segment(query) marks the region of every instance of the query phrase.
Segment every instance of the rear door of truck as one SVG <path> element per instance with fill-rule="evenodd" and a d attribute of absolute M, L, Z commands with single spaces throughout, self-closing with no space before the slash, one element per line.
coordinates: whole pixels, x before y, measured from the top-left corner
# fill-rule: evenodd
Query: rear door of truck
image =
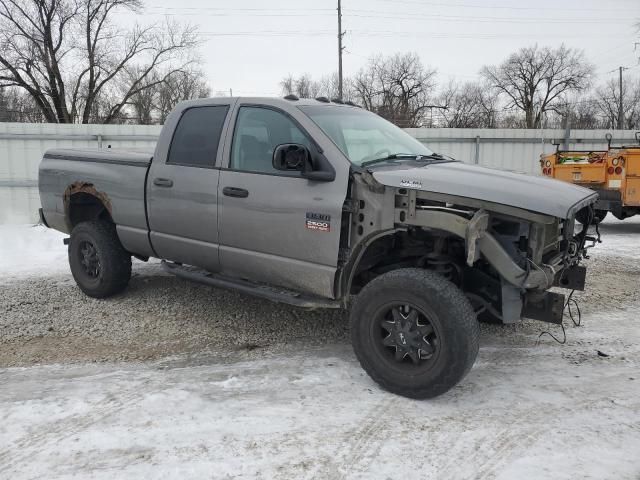
<path fill-rule="evenodd" d="M 224 132 L 227 128 L 229 113 L 234 103 L 234 99 L 212 99 L 204 104 L 201 99 L 197 104 L 181 103 L 168 117 L 149 172 L 147 183 L 147 209 L 151 243 L 158 257 L 215 271 L 219 270 L 218 203 L 219 164 L 221 156 Z"/>

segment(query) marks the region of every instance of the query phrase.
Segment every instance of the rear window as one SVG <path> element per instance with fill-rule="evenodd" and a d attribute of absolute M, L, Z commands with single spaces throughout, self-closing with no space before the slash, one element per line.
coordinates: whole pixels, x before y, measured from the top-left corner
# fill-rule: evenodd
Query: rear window
<path fill-rule="evenodd" d="M 175 131 L 170 148 L 167 163 L 172 164 L 206 168 L 211 168 L 215 166 L 218 147 L 223 126 L 229 107 L 222 105 L 218 106 L 193 107 L 185 111 L 180 119 Z"/>

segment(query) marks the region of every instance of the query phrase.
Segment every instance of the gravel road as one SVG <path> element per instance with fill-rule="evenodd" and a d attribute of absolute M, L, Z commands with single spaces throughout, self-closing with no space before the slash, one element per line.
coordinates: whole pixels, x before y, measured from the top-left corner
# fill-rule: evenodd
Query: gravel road
<path fill-rule="evenodd" d="M 134 262 L 134 274 L 129 287 L 124 293 L 106 300 L 95 300 L 84 296 L 76 286 L 70 274 L 61 272 L 43 276 L 6 277 L 0 281 L 0 367 L 65 362 L 144 360 L 156 359 L 170 355 L 203 353 L 235 358 L 255 357 L 269 351 L 278 352 L 348 342 L 348 317 L 344 311 L 307 311 L 262 300 L 241 294 L 190 283 L 164 273 L 157 262 L 148 263 Z M 640 300 L 638 261 L 629 261 L 633 252 L 627 251 L 631 234 L 640 233 L 640 222 L 603 224 L 602 232 L 605 243 L 610 238 L 614 248 L 608 248 L 606 243 L 594 250 L 592 258 L 588 260 L 588 290 L 575 294 L 584 312 L 620 309 Z M 529 342 L 515 332 L 534 334 L 548 328 L 540 322 L 524 322 L 514 326 L 482 325 L 482 334 L 485 340 L 497 335 L 507 337 L 512 343 Z"/>

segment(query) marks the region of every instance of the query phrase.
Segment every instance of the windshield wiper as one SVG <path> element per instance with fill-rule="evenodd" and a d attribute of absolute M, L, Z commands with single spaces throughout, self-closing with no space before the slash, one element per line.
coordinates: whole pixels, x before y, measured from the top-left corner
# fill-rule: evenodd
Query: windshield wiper
<path fill-rule="evenodd" d="M 385 157 L 369 160 L 361 163 L 360 166 L 365 167 L 381 163 L 389 162 L 394 160 L 403 159 L 408 159 L 421 161 L 424 160 L 444 160 L 444 157 L 441 155 L 436 153 L 427 155 L 421 154 L 395 153 L 396 154 L 391 154 Z"/>

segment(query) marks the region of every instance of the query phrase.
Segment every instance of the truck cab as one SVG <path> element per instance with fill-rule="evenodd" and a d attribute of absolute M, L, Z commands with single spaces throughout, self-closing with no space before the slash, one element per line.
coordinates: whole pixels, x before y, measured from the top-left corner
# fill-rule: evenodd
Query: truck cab
<path fill-rule="evenodd" d="M 200 100 L 180 104 L 167 119 L 164 129 L 174 134 L 161 134 L 149 172 L 147 198 L 150 241 L 157 256 L 184 264 L 195 265 L 213 272 L 223 271 L 231 276 L 272 283 L 332 298 L 340 244 L 340 223 L 348 186 L 349 162 L 329 162 L 319 157 L 337 157 L 340 153 L 312 121 L 289 101 L 244 98 Z M 277 170 L 273 164 L 273 154 L 278 145 L 303 145 L 314 155 L 317 166 L 313 174 L 325 171 L 327 179 L 311 180 L 300 170 Z M 324 218 L 327 227 L 321 230 L 309 228 L 314 218 Z"/>

